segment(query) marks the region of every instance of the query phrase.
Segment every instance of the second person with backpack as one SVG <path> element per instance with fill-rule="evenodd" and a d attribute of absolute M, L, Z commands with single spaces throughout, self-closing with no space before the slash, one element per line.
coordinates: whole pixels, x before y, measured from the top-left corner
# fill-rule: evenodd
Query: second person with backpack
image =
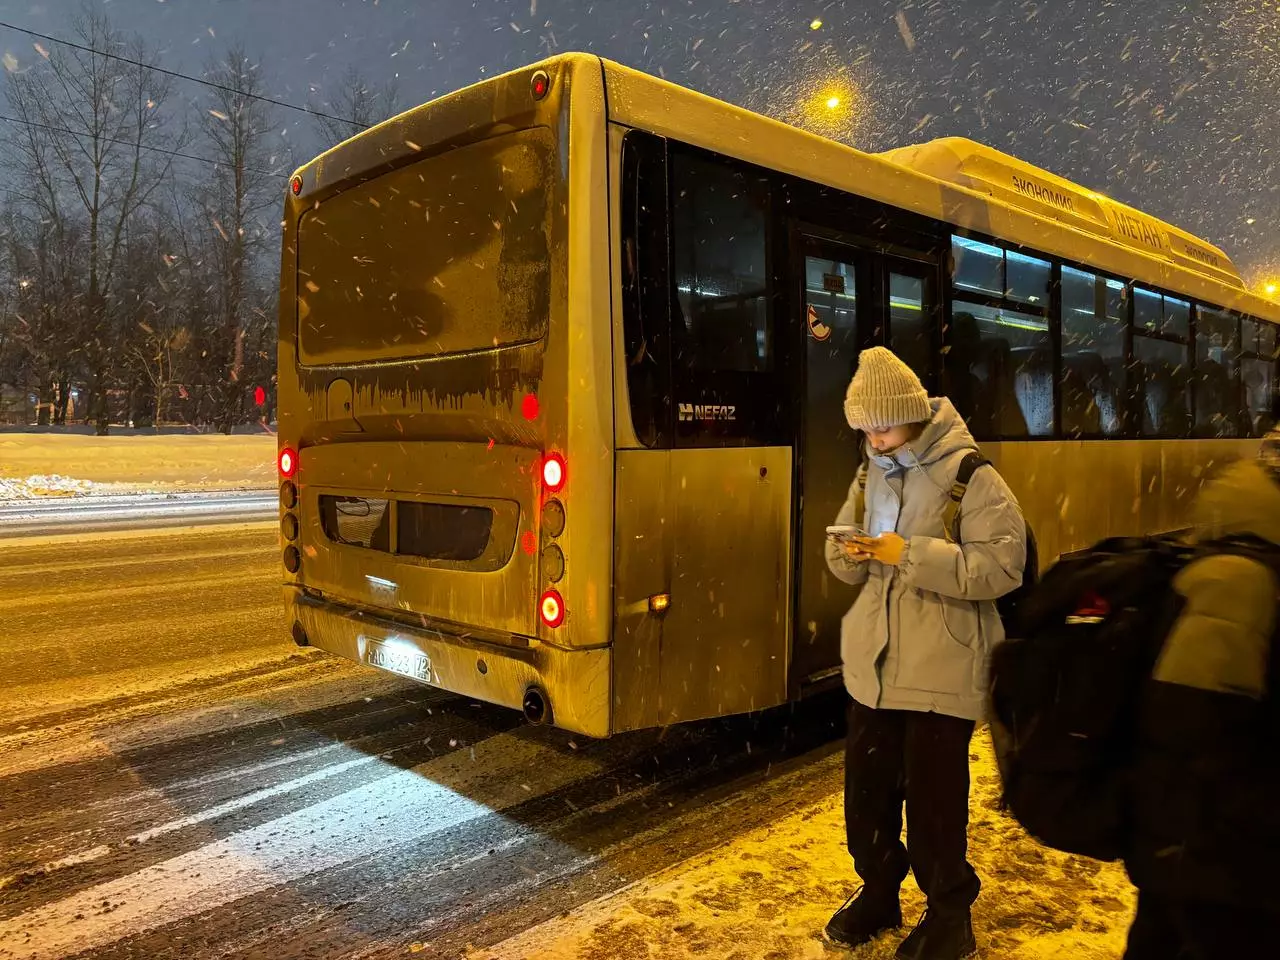
<path fill-rule="evenodd" d="M 859 471 L 835 525 L 847 528 L 826 546 L 828 567 L 837 578 L 861 588 L 841 628 L 843 675 L 851 699 L 846 750 L 845 812 L 848 848 L 863 886 L 827 923 L 827 938 L 856 947 L 901 924 L 900 887 L 910 868 L 927 899 L 927 913 L 897 951 L 900 960 L 958 960 L 976 951 L 970 911 L 981 884 L 967 857 L 970 739 L 985 711 L 987 671 L 991 650 L 1005 636 L 995 600 L 1021 587 L 1027 551 L 1026 527 L 1018 504 L 1000 474 L 984 462 L 963 420 L 947 398 L 930 399 L 917 376 L 887 348 L 864 350 L 846 395 L 845 414 L 850 427 L 865 433 L 867 464 Z M 901 841 L 904 803 L 908 830 L 906 846 Z"/>

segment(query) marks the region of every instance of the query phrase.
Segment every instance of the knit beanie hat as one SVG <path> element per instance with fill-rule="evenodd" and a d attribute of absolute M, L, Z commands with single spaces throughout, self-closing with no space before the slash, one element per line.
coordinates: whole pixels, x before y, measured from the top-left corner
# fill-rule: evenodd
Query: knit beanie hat
<path fill-rule="evenodd" d="M 849 425 L 855 430 L 884 429 L 901 425 L 929 422 L 932 415 L 928 394 L 916 374 L 892 352 L 877 345 L 861 352 L 857 369 L 847 389 L 844 410 Z"/>

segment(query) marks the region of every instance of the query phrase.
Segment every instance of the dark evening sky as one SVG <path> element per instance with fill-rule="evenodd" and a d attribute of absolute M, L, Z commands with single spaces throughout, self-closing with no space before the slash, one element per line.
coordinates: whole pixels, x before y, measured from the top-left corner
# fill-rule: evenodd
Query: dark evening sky
<path fill-rule="evenodd" d="M 877 150 L 946 135 L 970 136 L 1152 212 L 1221 245 L 1253 276 L 1280 272 L 1280 117 L 1280 0 L 1238 0 L 1229 4 L 1144 0 L 933 0 L 789 2 L 758 0 L 94 0 L 122 28 L 140 33 L 161 51 L 162 65 L 196 75 L 227 41 L 240 39 L 260 63 L 273 96 L 298 104 L 320 100 L 350 65 L 357 65 L 376 83 L 397 77 L 403 106 L 556 52 L 579 49 L 600 54 L 781 119 L 808 122 L 806 108 L 831 88 L 855 109 L 825 131 L 864 149 Z M 0 0 L 0 20 L 57 36 L 69 36 L 78 0 Z M 281 153 L 302 162 L 319 146 L 307 116 L 276 109 Z M 0 50 L 9 69 L 29 65 L 36 55 L 29 37 L 0 27 Z M 192 101 L 203 93 L 196 84 L 182 84 L 182 95 Z"/>

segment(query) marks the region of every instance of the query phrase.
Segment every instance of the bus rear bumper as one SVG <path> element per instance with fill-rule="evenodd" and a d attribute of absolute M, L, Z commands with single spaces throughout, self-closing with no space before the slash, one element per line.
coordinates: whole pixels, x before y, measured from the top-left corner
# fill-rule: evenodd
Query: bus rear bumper
<path fill-rule="evenodd" d="M 465 696 L 522 711 L 530 690 L 541 694 L 549 710 L 549 719 L 555 726 L 600 739 L 610 735 L 610 704 L 611 650 L 607 648 L 571 651 L 550 647 L 532 638 L 510 637 L 508 643 L 424 621 L 424 625 L 411 624 L 335 601 L 307 596 L 297 586 L 285 585 L 284 594 L 288 624 L 294 640 L 365 665 L 395 673 Z"/>

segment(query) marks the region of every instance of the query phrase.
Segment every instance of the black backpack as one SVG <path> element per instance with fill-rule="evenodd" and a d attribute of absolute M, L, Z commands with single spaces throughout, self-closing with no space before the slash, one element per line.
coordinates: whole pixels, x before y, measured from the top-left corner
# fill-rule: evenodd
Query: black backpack
<path fill-rule="evenodd" d="M 1128 839 L 1129 779 L 1137 746 L 1137 716 L 1144 686 L 1184 602 L 1171 585 L 1175 575 L 1192 560 L 1214 553 L 1240 553 L 1275 566 L 1280 548 L 1253 537 L 1232 537 L 1191 546 L 1173 536 L 1110 539 L 1055 563 L 1021 602 L 1011 639 L 993 650 L 990 680 L 992 734 L 1002 781 L 1004 806 L 1034 838 L 1051 848 L 1106 861 L 1123 857 Z"/>
<path fill-rule="evenodd" d="M 1015 636 L 1019 624 L 1018 609 L 1038 580 L 1039 561 L 1035 538 L 1029 523 L 1025 520 L 1026 559 L 1021 585 L 995 602 L 1008 636 Z M 944 506 L 943 525 L 947 538 L 952 542 L 959 542 L 959 511 L 964 496 L 975 472 L 983 466 L 992 466 L 990 462 L 975 451 L 967 454 L 961 462 L 949 493 L 949 502 Z M 854 516 L 861 525 L 865 519 L 865 491 L 868 467 L 865 460 L 856 475 Z"/>

